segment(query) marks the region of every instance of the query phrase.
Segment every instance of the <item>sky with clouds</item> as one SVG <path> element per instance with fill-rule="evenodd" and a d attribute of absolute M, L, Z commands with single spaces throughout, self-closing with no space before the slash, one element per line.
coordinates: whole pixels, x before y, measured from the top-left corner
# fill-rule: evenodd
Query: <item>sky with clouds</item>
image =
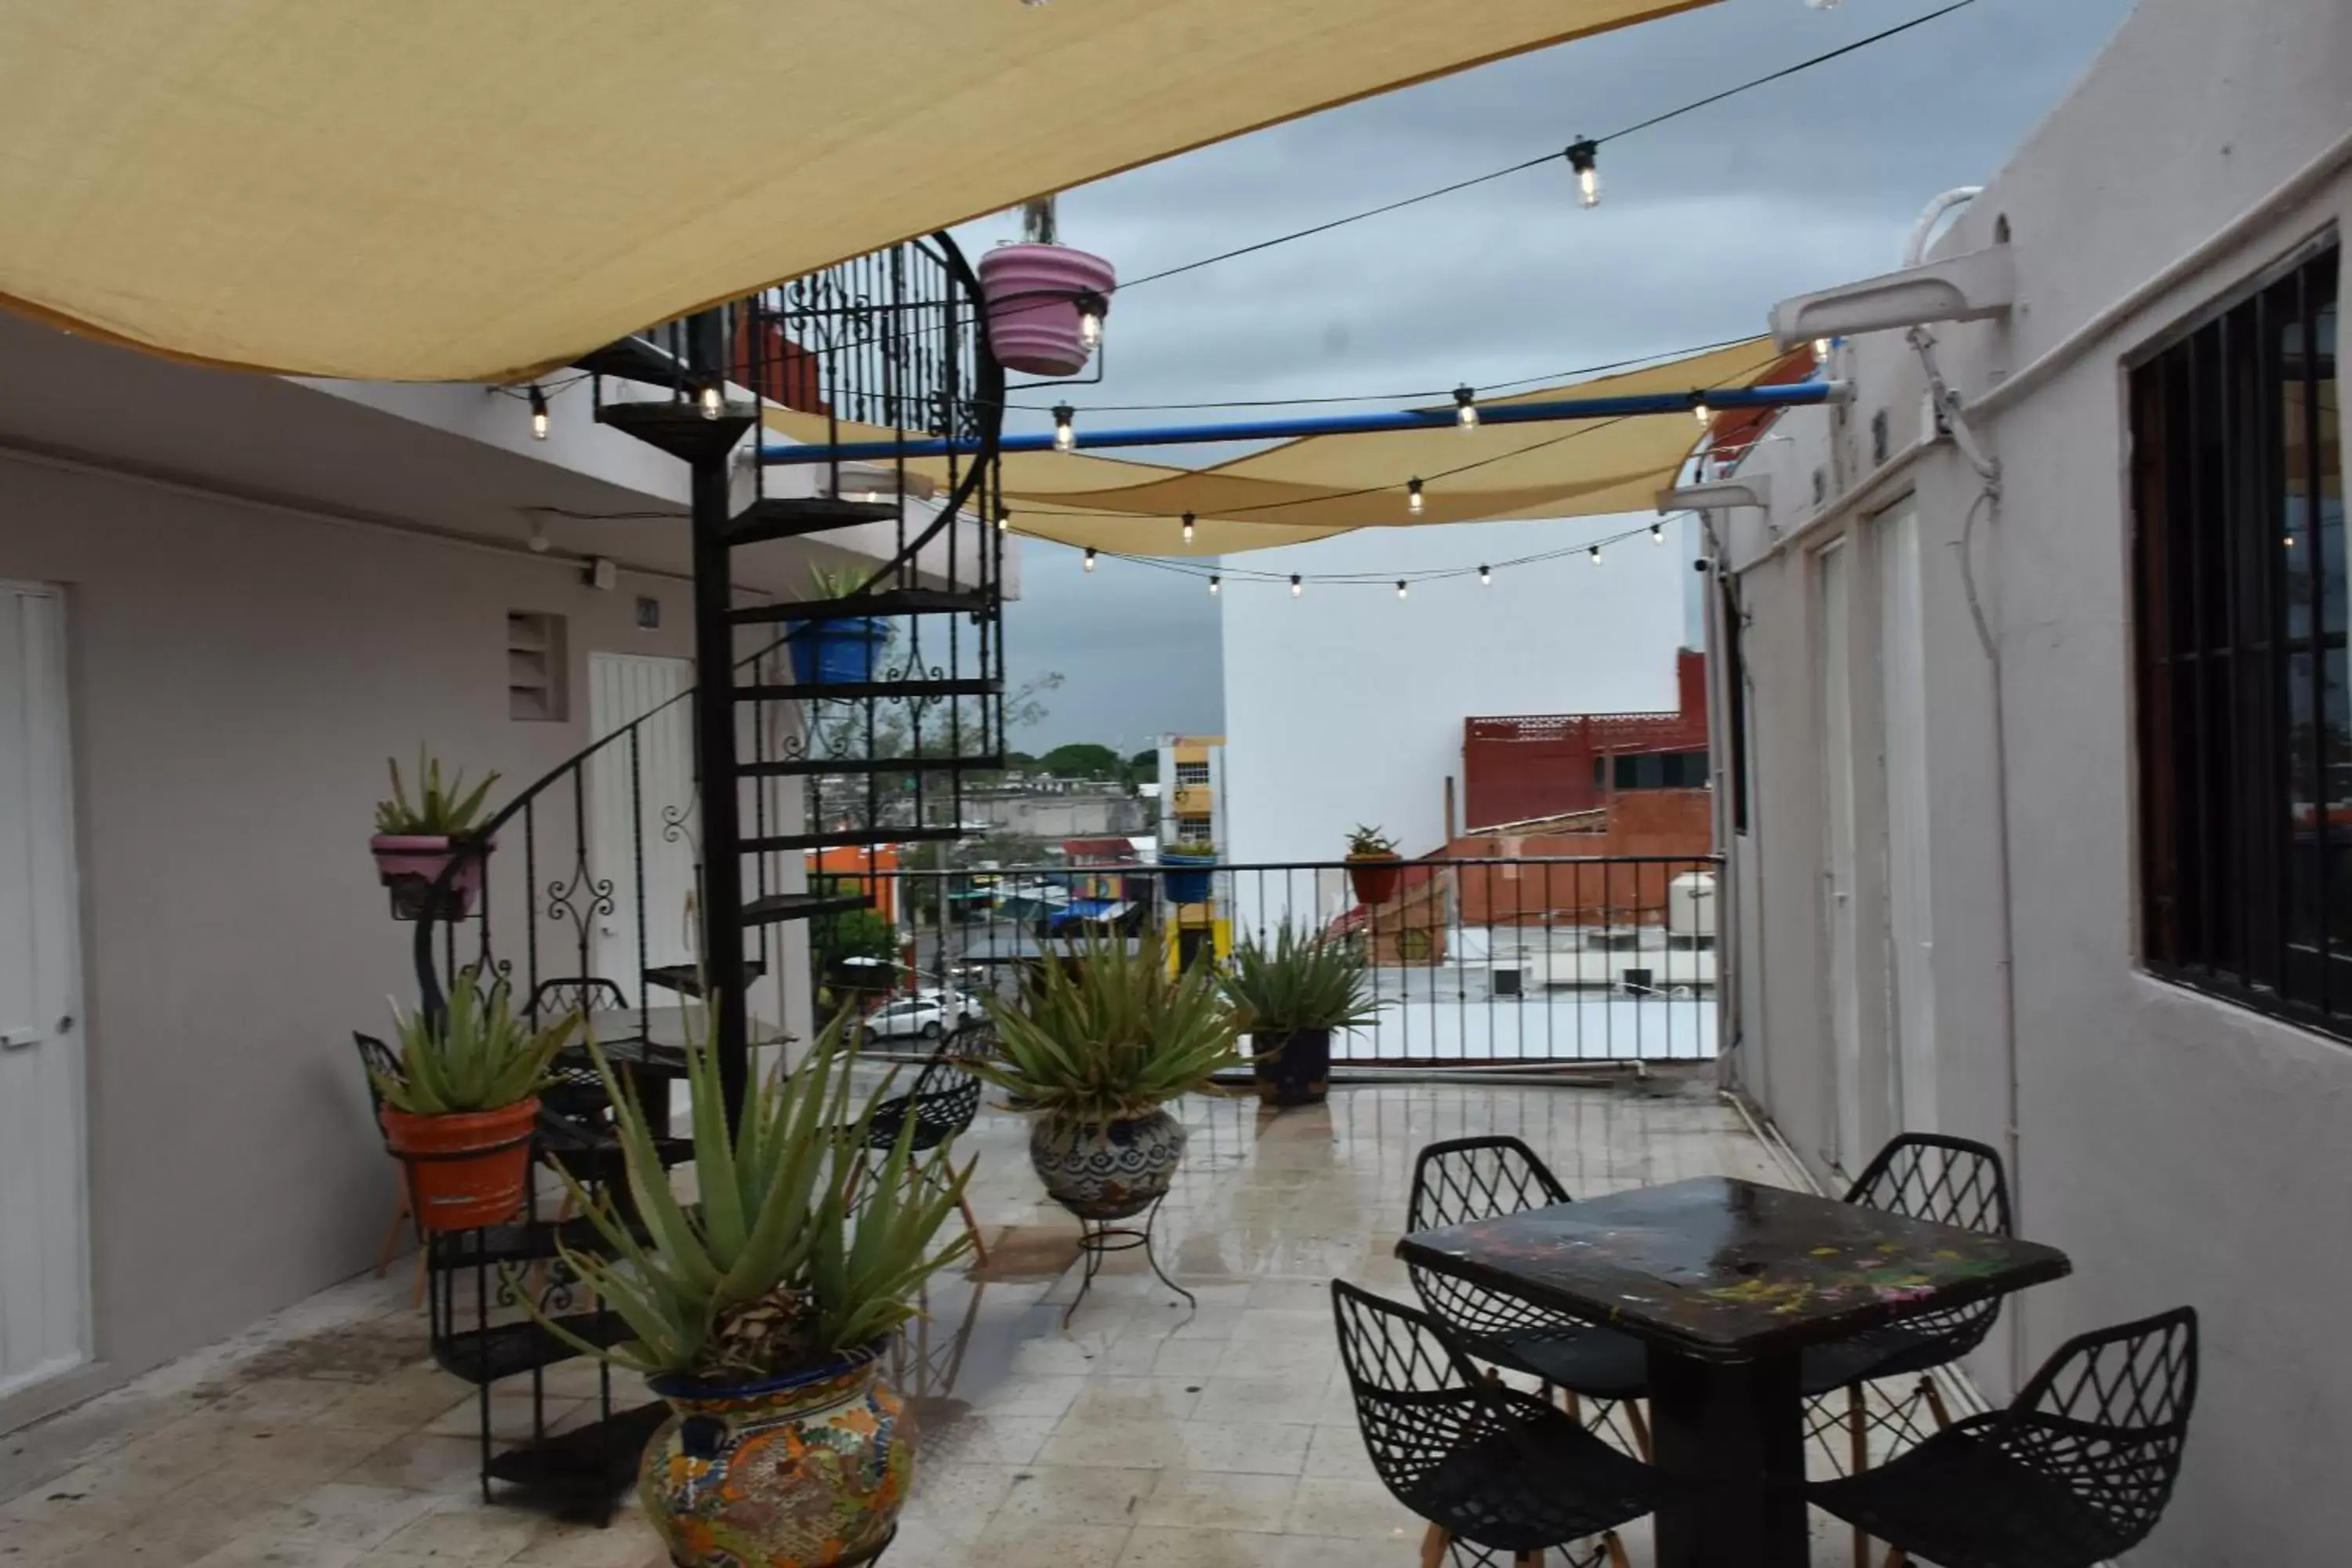
<path fill-rule="evenodd" d="M 1760 331 L 1776 299 L 1892 268 L 1917 213 L 1938 190 L 1985 181 L 2079 75 L 2130 8 L 2130 0 L 1980 0 L 1895 38 L 1603 147 L 1601 205 L 1582 210 L 1564 163 L 1552 163 L 1411 208 L 1119 293 L 1110 320 L 1105 383 L 1067 392 L 1076 406 L 1426 391 L 1512 381 Z M 1501 167 L 1600 135 L 1937 8 L 1927 0 L 1853 0 L 1822 10 L 1800 0 L 1726 0 L 1721 4 L 1515 58 L 1316 115 L 1062 194 L 1058 210 L 1065 242 L 1107 256 L 1129 279 Z M 1217 728 L 1222 703 L 1215 606 L 1194 580 L 1107 559 L 1084 574 L 1076 552 L 1033 541 L 1023 545 L 1024 599 L 1007 611 L 1008 671 L 1016 683 L 1055 670 L 1065 678 L 1023 748 Z M 1018 231 L 1009 214 L 959 231 L 971 254 Z M 1195 447 L 1176 460 L 1204 463 L 1235 456 L 1234 447 Z M 1203 423 L 1229 416 L 1213 410 L 1167 415 L 1164 422 Z M 1014 412 L 1013 427 L 1045 428 L 1045 414 Z"/>

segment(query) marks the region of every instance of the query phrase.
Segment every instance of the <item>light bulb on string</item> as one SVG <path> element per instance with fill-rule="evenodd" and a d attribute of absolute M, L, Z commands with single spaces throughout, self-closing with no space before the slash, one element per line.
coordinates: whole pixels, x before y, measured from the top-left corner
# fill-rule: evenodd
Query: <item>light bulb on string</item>
<path fill-rule="evenodd" d="M 1424 513 L 1423 481 L 1417 477 L 1409 480 L 1407 505 L 1409 513 L 1415 516 Z"/>
<path fill-rule="evenodd" d="M 1084 551 L 1083 570 L 1090 574 L 1095 571 L 1097 557 L 1097 550 L 1092 547 L 1088 547 Z"/>
<path fill-rule="evenodd" d="M 542 389 L 537 383 L 530 386 L 528 395 L 533 438 L 543 440 L 548 437 L 550 426 L 550 416 L 548 401 Z"/>
<path fill-rule="evenodd" d="M 1099 347 L 1103 333 L 1103 323 L 1101 315 L 1091 305 L 1082 308 L 1080 318 L 1080 333 L 1082 344 L 1090 350 Z"/>
<path fill-rule="evenodd" d="M 1830 338 L 1819 338 L 1813 341 L 1812 348 L 1816 365 L 1826 363 L 1832 355 L 1832 342 Z"/>
<path fill-rule="evenodd" d="M 1665 537 L 1662 522 L 1654 522 L 1651 526 L 1649 531 L 1651 542 L 1654 545 L 1663 545 Z"/>
<path fill-rule="evenodd" d="M 1479 424 L 1479 416 L 1475 405 L 1474 389 L 1464 384 L 1455 389 L 1454 395 L 1457 407 L 1457 426 L 1465 434 L 1475 433 Z"/>
<path fill-rule="evenodd" d="M 1396 584 L 1397 597 L 1402 601 L 1408 597 L 1408 584 L 1406 580 L 1397 580 Z"/>
<path fill-rule="evenodd" d="M 1589 557 L 1594 564 L 1598 565 L 1601 563 L 1602 556 L 1601 546 L 1596 542 L 1589 548 Z"/>
<path fill-rule="evenodd" d="M 1303 592 L 1302 577 L 1295 573 L 1289 579 L 1291 595 L 1295 598 L 1300 597 Z"/>
<path fill-rule="evenodd" d="M 1491 570 L 1486 564 L 1481 564 L 1477 569 L 1478 578 L 1482 586 L 1491 584 Z"/>
<path fill-rule="evenodd" d="M 1067 453 L 1076 450 L 1076 440 L 1074 426 L 1075 409 L 1066 403 L 1056 405 L 1052 412 L 1055 424 L 1054 448 L 1058 452 Z"/>
<path fill-rule="evenodd" d="M 1597 206 L 1600 201 L 1600 184 L 1597 171 L 1597 143 L 1589 139 L 1579 139 L 1565 150 L 1565 158 L 1577 177 L 1580 205 L 1588 209 Z"/>
<path fill-rule="evenodd" d="M 1213 596 L 1218 596 L 1221 587 L 1221 577 L 1213 574 L 1208 580 L 1208 593 Z"/>
<path fill-rule="evenodd" d="M 1193 542 L 1195 531 L 1195 514 L 1187 510 L 1181 517 L 1181 536 L 1183 542 L 1189 544 Z"/>
<path fill-rule="evenodd" d="M 996 518 L 996 527 L 999 532 L 1008 531 L 1012 516 L 1009 508 L 999 506 Z"/>
<path fill-rule="evenodd" d="M 710 383 L 702 387 L 699 396 L 700 416 L 707 420 L 717 420 L 723 411 L 724 405 L 722 389 L 718 383 Z"/>
<path fill-rule="evenodd" d="M 1703 427 L 1711 427 L 1713 420 L 1713 412 L 1703 395 L 1694 394 L 1693 412 L 1696 423 Z"/>

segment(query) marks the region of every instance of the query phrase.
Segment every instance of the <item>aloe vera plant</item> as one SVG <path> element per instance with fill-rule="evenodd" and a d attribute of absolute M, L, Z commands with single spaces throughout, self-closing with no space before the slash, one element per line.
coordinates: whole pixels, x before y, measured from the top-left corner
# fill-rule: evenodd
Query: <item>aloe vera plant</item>
<path fill-rule="evenodd" d="M 1215 1073 L 1246 1065 L 1235 1047 L 1235 1023 L 1212 974 L 1189 966 L 1171 974 L 1161 953 L 1149 946 L 1089 937 L 1048 962 L 1026 994 L 1016 1000 L 992 999 L 986 1004 L 999 1040 L 998 1056 L 971 1063 L 972 1070 L 1027 1108 L 1066 1122 L 1100 1123 L 1130 1120 L 1183 1094 L 1206 1089 Z"/>
<path fill-rule="evenodd" d="M 445 787 L 439 760 L 429 757 L 420 746 L 415 776 L 420 794 L 415 803 L 410 800 L 396 760 L 387 758 L 393 793 L 391 798 L 377 804 L 376 830 L 380 836 L 461 837 L 474 827 L 491 788 L 501 776 L 494 770 L 470 792 L 466 792 L 464 773 L 458 772 Z"/>
<path fill-rule="evenodd" d="M 576 1012 L 536 1031 L 512 1013 L 509 985 L 503 978 L 485 987 L 476 968 L 462 970 L 439 1017 L 394 1006 L 395 1029 L 401 1048 L 399 1072 L 376 1077 L 377 1090 L 394 1109 L 417 1115 L 454 1114 L 495 1110 L 520 1103 L 546 1084 L 551 1060 L 581 1022 Z"/>
<path fill-rule="evenodd" d="M 1243 1031 L 1274 1034 L 1351 1028 L 1373 1022 L 1378 1011 L 1366 988 L 1367 964 L 1360 946 L 1352 942 L 1304 934 L 1286 922 L 1277 930 L 1271 943 L 1247 939 L 1233 952 L 1230 968 L 1220 983 Z"/>
<path fill-rule="evenodd" d="M 613 1103 L 635 1225 L 625 1221 L 608 1195 L 594 1201 L 566 1173 L 565 1183 L 609 1250 L 608 1257 L 563 1250 L 563 1262 L 630 1327 L 631 1340 L 601 1348 L 567 1331 L 521 1295 L 537 1321 L 580 1351 L 649 1374 L 685 1375 L 713 1384 L 740 1383 L 810 1368 L 872 1344 L 913 1317 L 921 1281 L 965 1256 L 968 1237 L 933 1249 L 941 1224 L 954 1213 L 970 1170 L 956 1171 L 946 1146 L 918 1157 L 911 1116 L 878 1164 L 865 1159 L 876 1110 L 889 1084 L 852 1106 L 854 1054 L 838 1023 L 824 1031 L 800 1066 L 751 1085 L 732 1124 L 727 1117 L 715 1046 L 690 1020 L 686 1052 L 698 1202 L 689 1206 L 674 1194 L 643 1113 L 590 1040 Z"/>

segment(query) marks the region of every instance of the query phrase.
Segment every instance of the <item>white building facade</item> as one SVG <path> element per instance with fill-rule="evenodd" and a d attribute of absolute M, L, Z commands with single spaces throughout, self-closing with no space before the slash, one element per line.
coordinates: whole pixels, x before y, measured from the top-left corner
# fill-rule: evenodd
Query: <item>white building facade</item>
<path fill-rule="evenodd" d="M 2352 1499 L 2333 1477 L 2352 1436 L 2352 1372 L 2332 1347 L 2352 1268 L 2338 1152 L 2352 1123 L 2352 982 L 2339 977 L 2352 921 L 2352 702 L 2347 670 L 2338 310 L 2352 193 L 2352 9 L 2338 0 L 2146 0 L 2089 74 L 1926 255 L 1944 278 L 1843 298 L 1928 325 L 1858 332 L 1831 351 L 1850 404 L 1789 414 L 1737 473 L 1760 502 L 1710 510 L 1723 571 L 1713 607 L 1715 766 L 1727 868 L 1728 1071 L 1832 1188 L 1898 1130 L 1935 1130 L 1980 1140 L 2003 1152 L 2022 1233 L 2071 1254 L 2072 1278 L 2012 1298 L 1973 1370 L 1988 1394 L 2004 1397 L 2071 1333 L 2189 1302 L 2202 1314 L 2203 1374 L 2180 1492 L 2137 1563 L 2321 1562 L 2352 1533 Z"/>
<path fill-rule="evenodd" d="M 1372 527 L 1313 543 L 1254 552 L 1228 563 L 1272 580 L 1226 580 L 1221 598 L 1224 678 L 1226 852 L 1235 863 L 1338 860 L 1349 830 L 1360 823 L 1384 827 L 1408 855 L 1426 854 L 1445 842 L 1449 787 L 1458 795 L 1465 718 L 1476 714 L 1670 710 L 1675 706 L 1675 654 L 1690 635 L 1685 612 L 1693 553 L 1679 524 L 1667 526 L 1663 545 L 1640 538 L 1609 546 L 1596 563 L 1581 546 L 1625 530 L 1623 520 L 1593 519 L 1562 522 L 1505 522 L 1425 529 Z M 1294 571 L 1309 579 L 1295 597 L 1282 580 Z M 1362 574 L 1362 583 L 1313 582 L 1315 575 Z M 1411 574 L 1455 570 L 1463 574 L 1412 583 Z M 1556 558 L 1515 565 L 1523 557 L 1560 552 Z M 1410 590 L 1401 600 L 1392 579 L 1402 577 Z M 1493 568 L 1487 584 L 1474 570 L 1482 563 Z"/>

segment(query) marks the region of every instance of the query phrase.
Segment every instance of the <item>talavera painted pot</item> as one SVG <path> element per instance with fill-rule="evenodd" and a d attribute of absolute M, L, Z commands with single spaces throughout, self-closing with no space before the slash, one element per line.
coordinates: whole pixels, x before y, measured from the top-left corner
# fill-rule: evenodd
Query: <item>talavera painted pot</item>
<path fill-rule="evenodd" d="M 649 1443 L 640 1468 L 639 1490 L 646 1512 L 675 1563 L 689 1568 L 841 1568 L 867 1562 L 889 1542 L 912 1480 L 913 1426 L 896 1393 L 879 1380 L 876 1347 L 803 1373 L 729 1388 L 680 1378 L 653 1378 L 650 1384 L 676 1412 Z"/>
<path fill-rule="evenodd" d="M 1079 1218 L 1104 1221 L 1131 1217 L 1165 1194 L 1181 1161 L 1188 1136 L 1182 1125 L 1165 1110 L 1157 1110 L 1143 1117 L 1107 1123 L 1069 1121 L 1042 1116 L 1032 1125 L 1031 1148 L 1032 1162 L 1049 1195 Z"/>

